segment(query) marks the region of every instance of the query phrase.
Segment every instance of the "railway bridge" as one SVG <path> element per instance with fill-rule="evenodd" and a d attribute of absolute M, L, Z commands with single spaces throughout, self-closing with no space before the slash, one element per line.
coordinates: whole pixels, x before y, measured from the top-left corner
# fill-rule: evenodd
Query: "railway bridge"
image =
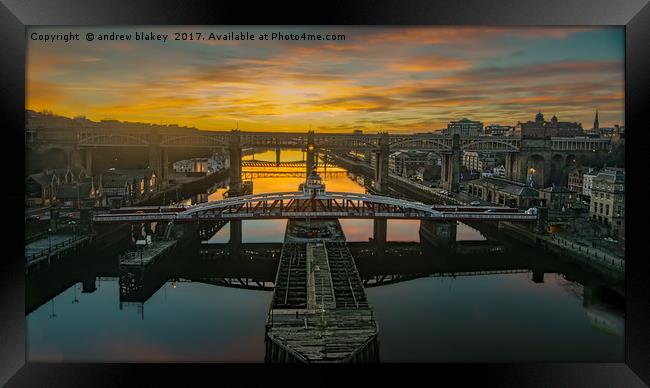
<path fill-rule="evenodd" d="M 524 183 L 532 174 L 540 187 L 548 187 L 551 183 L 566 184 L 567 168 L 574 161 L 577 154 L 611 150 L 610 140 L 605 139 L 552 137 L 541 139 L 509 137 L 466 137 L 431 134 L 389 134 L 385 132 L 376 134 L 351 134 L 280 132 L 208 131 L 188 130 L 180 132 L 155 129 L 148 131 L 137 131 L 89 129 L 65 130 L 28 128 L 26 134 L 26 146 L 28 151 L 43 152 L 49 149 L 57 149 L 65 151 L 68 165 L 85 167 L 87 174 L 92 175 L 93 152 L 114 147 L 127 147 L 146 150 L 149 158 L 149 165 L 162 179 L 163 185 L 169 179 L 170 151 L 204 150 L 212 152 L 219 151 L 228 152 L 230 156 L 230 184 L 232 193 L 241 192 L 242 148 L 276 149 L 276 164 L 281 162 L 279 156 L 282 149 L 302 149 L 306 154 L 305 168 L 308 172 L 313 170 L 320 154 L 344 151 L 354 151 L 368 155 L 375 154 L 375 189 L 379 192 L 384 192 L 387 186 L 389 152 L 399 150 L 420 150 L 439 154 L 442 161 L 441 187 L 457 192 L 462 151 L 486 151 L 506 154 L 506 178 Z M 177 158 L 182 158 L 182 153 L 176 152 Z"/>

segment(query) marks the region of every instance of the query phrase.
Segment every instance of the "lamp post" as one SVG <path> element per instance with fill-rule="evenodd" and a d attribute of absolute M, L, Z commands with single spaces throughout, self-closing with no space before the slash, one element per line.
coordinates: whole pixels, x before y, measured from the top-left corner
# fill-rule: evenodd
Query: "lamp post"
<path fill-rule="evenodd" d="M 48 253 L 51 252 L 51 237 L 52 229 L 50 228 L 48 228 L 48 242 L 49 244 Z"/>

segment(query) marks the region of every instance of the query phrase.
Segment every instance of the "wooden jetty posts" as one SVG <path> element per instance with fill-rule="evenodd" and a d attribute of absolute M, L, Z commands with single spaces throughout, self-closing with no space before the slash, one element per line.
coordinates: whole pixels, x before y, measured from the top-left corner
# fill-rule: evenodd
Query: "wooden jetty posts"
<path fill-rule="evenodd" d="M 378 330 L 373 311 L 368 304 L 359 273 L 345 241 L 341 240 L 342 233 L 329 234 L 333 225 L 322 226 L 323 220 L 318 220 L 319 227 L 330 237 L 326 239 L 313 232 L 314 238 L 297 241 L 289 236 L 285 238 L 275 282 L 275 288 L 266 326 L 266 362 L 375 362 L 379 361 Z M 286 232 L 296 229 L 297 222 L 304 230 L 304 224 L 309 225 L 309 221 L 288 220 Z M 338 220 L 329 220 L 336 228 L 341 229 Z"/>

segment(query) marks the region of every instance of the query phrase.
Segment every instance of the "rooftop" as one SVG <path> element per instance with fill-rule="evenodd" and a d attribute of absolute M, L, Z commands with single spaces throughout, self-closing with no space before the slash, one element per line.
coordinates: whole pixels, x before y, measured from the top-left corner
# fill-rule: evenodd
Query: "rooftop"
<path fill-rule="evenodd" d="M 65 183 L 60 185 L 56 194 L 59 199 L 63 200 L 67 199 L 88 198 L 91 196 L 92 187 L 92 183 L 88 182 L 82 183 Z"/>
<path fill-rule="evenodd" d="M 608 181 L 612 183 L 625 183 L 625 168 L 604 167 L 606 168 L 600 171 L 594 179 L 597 180 L 604 180 Z"/>
<path fill-rule="evenodd" d="M 563 186 L 554 186 L 543 189 L 542 191 L 552 193 L 574 193 L 573 191 Z"/>
<path fill-rule="evenodd" d="M 28 176 L 28 179 L 31 179 L 35 181 L 42 186 L 51 184 L 52 180 L 55 175 L 54 173 L 46 173 L 42 172 L 40 173 L 32 174 Z"/>
<path fill-rule="evenodd" d="M 472 182 L 473 184 L 477 184 L 485 186 L 488 185 L 494 186 L 505 192 L 519 196 L 526 197 L 538 197 L 538 190 L 532 188 L 517 182 L 491 177 L 484 177 Z"/>

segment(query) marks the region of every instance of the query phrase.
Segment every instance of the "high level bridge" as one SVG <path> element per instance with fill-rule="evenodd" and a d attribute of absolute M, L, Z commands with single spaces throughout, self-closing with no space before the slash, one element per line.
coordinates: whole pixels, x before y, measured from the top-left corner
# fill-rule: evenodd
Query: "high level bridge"
<path fill-rule="evenodd" d="M 375 154 L 375 189 L 383 193 L 387 185 L 389 152 L 397 150 L 421 150 L 439 154 L 442 161 L 441 185 L 448 190 L 457 191 L 461 156 L 463 151 L 486 151 L 506 154 L 506 178 L 524 183 L 530 174 L 534 174 L 539 186 L 546 187 L 551 183 L 564 184 L 567 178 L 567 168 L 575 158 L 576 154 L 608 150 L 612 147 L 608 139 L 577 138 L 546 138 L 542 139 L 450 136 L 431 134 L 329 134 L 310 131 L 305 133 L 285 132 L 202 131 L 162 132 L 156 129 L 149 132 L 137 131 L 87 129 L 71 130 L 49 130 L 28 129 L 26 133 L 26 147 L 37 152 L 57 148 L 67 152 L 68 165 L 84 165 L 88 174 L 92 174 L 93 152 L 110 147 L 127 147 L 147 149 L 151 168 L 158 173 L 164 185 L 169 175 L 170 151 L 206 150 L 211 151 L 227 149 L 230 155 L 230 178 L 231 192 L 235 193 L 241 190 L 242 148 L 256 148 L 275 149 L 278 163 L 281 149 L 303 149 L 306 153 L 306 170 L 311 171 L 320 153 L 351 151 L 364 153 L 368 156 Z M 182 158 L 182 152 L 176 156 Z"/>

